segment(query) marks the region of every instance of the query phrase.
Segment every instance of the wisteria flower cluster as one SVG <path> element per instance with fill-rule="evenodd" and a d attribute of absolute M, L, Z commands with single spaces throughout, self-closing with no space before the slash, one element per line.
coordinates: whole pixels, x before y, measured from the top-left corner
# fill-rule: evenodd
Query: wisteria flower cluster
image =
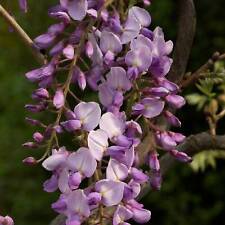
<path fill-rule="evenodd" d="M 164 150 L 180 161 L 188 162 L 192 159 L 184 153 L 176 150 L 176 146 L 186 138 L 182 134 L 161 129 L 156 123 L 163 117 L 170 125 L 178 127 L 182 124 L 177 117 L 173 114 L 171 109 L 180 109 L 185 103 L 184 98 L 178 95 L 179 87 L 165 78 L 173 62 L 169 55 L 174 47 L 172 41 L 165 41 L 164 34 L 161 28 L 156 27 L 153 31 L 149 29 L 152 19 L 146 10 L 138 6 L 130 6 L 127 13 L 123 4 L 119 12 L 113 5 L 121 4 L 121 1 L 74 0 L 60 0 L 59 4 L 49 9 L 49 16 L 57 20 L 56 24 L 51 25 L 45 33 L 34 39 L 37 48 L 46 53 L 46 64 L 39 68 L 31 71 L 26 74 L 27 79 L 38 84 L 38 88 L 32 94 L 33 104 L 28 104 L 24 107 L 33 114 L 45 111 L 52 112 L 56 115 L 55 121 L 47 124 L 35 119 L 27 118 L 27 122 L 40 128 L 33 135 L 33 141 L 23 144 L 29 148 L 36 148 L 47 147 L 46 151 L 40 159 L 29 157 L 23 160 L 26 164 L 32 165 L 41 162 L 43 167 L 52 173 L 50 178 L 44 182 L 44 191 L 49 192 L 60 191 L 59 199 L 51 205 L 55 211 L 66 216 L 66 225 L 79 225 L 88 220 L 88 224 L 100 224 L 129 225 L 129 221 L 133 220 L 139 223 L 147 223 L 151 217 L 151 212 L 145 209 L 137 200 L 143 185 L 149 184 L 155 189 L 159 189 L 161 184 L 160 166 L 158 156 Z M 149 149 L 144 163 L 149 169 L 144 172 L 140 158 L 141 153 L 139 145 L 148 133 L 152 133 L 152 140 L 149 144 Z M 61 144 L 61 140 L 66 136 L 76 140 L 72 147 L 68 143 Z M 26 1 L 21 1 L 23 8 L 27 8 Z M 92 99 L 88 101 L 86 93 L 92 95 Z M 150 1 L 143 1 L 147 6 Z"/>

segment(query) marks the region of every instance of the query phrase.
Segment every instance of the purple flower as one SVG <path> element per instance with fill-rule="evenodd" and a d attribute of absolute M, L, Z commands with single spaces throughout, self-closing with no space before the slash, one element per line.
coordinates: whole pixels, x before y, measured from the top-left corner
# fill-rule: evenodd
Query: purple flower
<path fill-rule="evenodd" d="M 121 52 L 122 48 L 122 45 L 118 36 L 117 36 L 111 32 L 105 31 L 104 30 L 101 34 L 100 41 L 100 48 L 104 54 L 106 54 L 110 52 L 113 56 L 113 57 L 120 52 Z"/>
<path fill-rule="evenodd" d="M 142 100 L 140 101 L 142 102 L 138 103 L 132 107 L 133 113 L 136 114 L 145 116 L 147 118 L 153 118 L 160 115 L 162 112 L 164 108 L 164 102 L 158 98 L 146 98 Z"/>
<path fill-rule="evenodd" d="M 83 129 L 87 131 L 90 131 L 94 129 L 98 126 L 100 120 L 101 114 L 101 110 L 98 104 L 94 102 L 90 102 L 86 103 L 85 102 L 81 102 L 75 107 L 74 112 L 74 118 L 69 119 L 68 121 L 62 122 L 61 123 L 62 126 L 69 132 L 71 132 L 78 129 Z"/>
<path fill-rule="evenodd" d="M 98 104 L 94 102 L 90 102 L 86 103 L 85 102 L 81 102 L 75 107 L 74 112 L 76 116 L 77 119 L 80 120 L 80 121 L 82 125 L 82 129 L 87 130 L 85 131 L 90 131 L 94 129 L 98 126 L 100 120 L 101 114 L 101 110 Z"/>
<path fill-rule="evenodd" d="M 64 147 L 57 150 L 53 150 L 53 154 L 43 161 L 42 165 L 45 169 L 49 171 L 53 171 L 60 167 L 64 167 L 68 156 L 68 152 L 66 151 Z"/>
<path fill-rule="evenodd" d="M 124 224 L 122 225 L 126 224 L 124 222 L 132 218 L 133 217 L 133 213 L 130 210 L 123 206 L 119 205 L 116 210 L 113 217 L 113 225 L 121 225 Z"/>
<path fill-rule="evenodd" d="M 110 180 L 119 181 L 121 181 L 127 178 L 128 174 L 128 168 L 123 164 L 114 159 L 110 159 L 108 165 L 108 166 L 106 170 L 106 178 Z"/>
<path fill-rule="evenodd" d="M 139 71 L 140 72 L 147 71 L 149 68 L 151 64 L 152 60 L 152 50 L 151 41 L 147 38 L 142 35 L 139 35 L 136 39 L 132 40 L 131 45 L 130 44 L 131 49 L 127 54 L 125 60 L 127 65 L 133 68 L 137 68 Z"/>
<path fill-rule="evenodd" d="M 58 179 L 57 175 L 53 174 L 50 179 L 46 180 L 43 185 L 44 191 L 49 192 L 55 192 L 58 188 Z"/>
<path fill-rule="evenodd" d="M 144 27 L 148 27 L 149 26 L 151 22 L 151 18 L 147 10 L 144 9 L 136 6 L 133 6 L 133 7 L 129 9 L 128 15 L 128 19 L 132 18 L 136 20 L 140 25 Z"/>
<path fill-rule="evenodd" d="M 136 221 L 134 222 L 142 223 L 146 223 L 150 220 L 151 216 L 151 212 L 148 210 L 144 209 L 142 204 L 140 204 L 134 200 L 130 200 L 126 206 L 133 214 L 133 217 L 132 218 Z"/>
<path fill-rule="evenodd" d="M 88 136 L 88 146 L 92 155 L 95 159 L 99 161 L 101 160 L 103 156 L 105 151 L 107 150 L 108 144 L 108 137 L 106 132 L 100 129 L 99 129 L 95 131 L 91 131 Z"/>
<path fill-rule="evenodd" d="M 82 147 L 75 152 L 70 155 L 67 160 L 67 164 L 70 169 L 71 170 L 77 172 L 77 171 L 86 176 L 87 177 L 91 177 L 94 173 L 96 169 L 97 165 L 97 163 L 96 161 L 90 152 L 88 148 L 86 148 Z"/>
<path fill-rule="evenodd" d="M 67 9 L 68 13 L 72 18 L 72 19 L 80 21 L 83 20 L 86 15 L 88 7 L 88 3 L 87 0 L 60 0 L 61 5 Z"/>
<path fill-rule="evenodd" d="M 110 71 L 107 75 L 107 82 L 108 86 L 118 91 L 122 91 L 123 92 L 128 91 L 130 90 L 132 85 L 128 78 L 125 70 L 121 67 L 112 67 Z"/>
<path fill-rule="evenodd" d="M 104 114 L 103 114 L 100 121 L 100 129 L 104 130 L 107 134 L 110 139 L 114 139 L 119 136 L 122 135 L 125 130 L 125 123 L 120 119 L 116 117 L 113 113 L 109 112 Z"/>
<path fill-rule="evenodd" d="M 94 189 L 102 195 L 102 202 L 105 206 L 109 207 L 110 206 L 118 205 L 121 201 L 123 197 L 124 188 L 124 184 L 121 182 L 114 181 L 106 179 L 105 179 L 97 182 Z"/>
<path fill-rule="evenodd" d="M 90 216 L 90 209 L 88 203 L 88 199 L 86 195 L 84 194 L 83 190 L 76 190 L 72 192 L 71 192 L 68 197 L 67 201 L 67 205 L 68 211 L 72 212 L 74 214 L 80 218 L 80 220 L 81 220 Z"/>
<path fill-rule="evenodd" d="M 141 25 L 139 23 L 135 18 L 131 17 L 129 17 L 126 22 L 124 26 L 123 31 L 120 37 L 121 42 L 122 44 L 126 44 L 133 40 L 133 39 L 137 37 L 141 29 Z"/>

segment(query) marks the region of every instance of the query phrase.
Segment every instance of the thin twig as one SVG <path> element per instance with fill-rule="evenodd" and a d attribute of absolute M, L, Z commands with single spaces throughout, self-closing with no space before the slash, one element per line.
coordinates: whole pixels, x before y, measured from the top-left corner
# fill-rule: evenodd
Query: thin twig
<path fill-rule="evenodd" d="M 41 54 L 39 50 L 35 46 L 34 42 L 32 40 L 22 28 L 16 21 L 7 11 L 0 3 L 0 16 L 2 16 L 5 20 L 13 29 L 18 35 L 26 46 L 29 48 L 34 56 L 40 64 L 45 64 L 46 62 L 46 60 L 43 54 Z"/>
<path fill-rule="evenodd" d="M 204 76 L 204 72 L 205 72 L 211 68 L 212 68 L 215 63 L 220 60 L 224 60 L 225 58 L 225 54 L 220 54 L 219 52 L 215 52 L 209 60 L 197 70 L 193 73 L 185 80 L 181 82 L 180 87 L 184 89 L 185 88 L 194 83 Z"/>

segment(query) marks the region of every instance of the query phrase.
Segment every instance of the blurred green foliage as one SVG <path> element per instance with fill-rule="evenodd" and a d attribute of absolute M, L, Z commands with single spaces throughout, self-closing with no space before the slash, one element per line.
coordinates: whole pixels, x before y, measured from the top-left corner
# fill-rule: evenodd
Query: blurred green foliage
<path fill-rule="evenodd" d="M 21 144 L 31 137 L 34 129 L 25 124 L 24 118 L 27 114 L 22 106 L 29 101 L 33 86 L 24 79 L 24 73 L 38 65 L 14 33 L 9 33 L 6 25 L 0 17 L 0 139 L 0 214 L 9 214 L 16 218 L 16 225 L 35 225 L 48 224 L 55 215 L 50 208 L 50 204 L 58 197 L 54 194 L 48 194 L 42 191 L 42 183 L 49 175 L 39 167 L 25 167 L 21 162 L 24 157 L 34 153 L 22 149 Z M 166 225 L 203 225 L 220 224 L 224 222 L 225 202 L 225 194 L 224 190 L 225 182 L 225 167 L 223 161 L 219 161 L 216 170 L 208 169 L 204 172 L 194 173 L 188 165 L 178 164 L 165 176 L 163 187 L 160 192 L 152 192 L 143 200 L 146 206 L 153 211 L 151 224 Z M 224 4 L 223 0 L 212 1 L 208 0 L 197 0 L 196 4 L 198 19 L 197 34 L 188 69 L 193 70 L 206 61 L 215 50 L 223 52 L 225 48 L 225 23 Z M 24 29 L 33 37 L 45 31 L 49 24 L 55 22 L 47 17 L 47 8 L 54 4 L 55 0 L 29 1 L 30 8 L 29 13 L 25 15 L 18 11 L 17 0 L 4 0 L 0 2 L 11 10 Z M 177 9 L 176 1 L 156 0 L 150 8 L 153 20 L 153 26 L 159 25 L 164 28 L 167 38 L 174 40 L 176 35 Z M 183 125 L 182 131 L 187 135 L 207 129 L 207 124 L 201 113 L 196 111 L 195 107 L 186 106 L 179 112 Z M 219 129 L 221 133 L 225 133 L 225 129 L 222 125 Z"/>

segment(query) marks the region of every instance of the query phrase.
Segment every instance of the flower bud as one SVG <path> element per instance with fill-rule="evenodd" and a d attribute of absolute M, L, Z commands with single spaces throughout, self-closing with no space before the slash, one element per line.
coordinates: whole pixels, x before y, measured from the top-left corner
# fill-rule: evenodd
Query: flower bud
<path fill-rule="evenodd" d="M 70 132 L 72 132 L 76 130 L 81 128 L 81 122 L 78 120 L 67 120 L 69 121 L 61 122 L 61 126 L 67 131 Z"/>
<path fill-rule="evenodd" d="M 48 33 L 44 33 L 46 34 L 43 34 L 35 38 L 34 41 L 37 46 L 42 49 L 45 49 L 49 47 L 54 43 L 56 36 L 55 34 Z"/>
<path fill-rule="evenodd" d="M 86 55 L 90 58 L 93 56 L 94 50 L 92 43 L 89 41 L 88 40 L 85 46 L 85 51 Z"/>
<path fill-rule="evenodd" d="M 40 89 L 35 90 L 32 95 L 32 98 L 36 100 L 40 100 L 47 99 L 49 98 L 49 94 L 47 90 L 43 88 L 38 88 Z"/>
<path fill-rule="evenodd" d="M 176 95 L 169 95 L 165 97 L 165 98 L 167 102 L 170 106 L 175 108 L 178 109 L 185 105 L 185 100 L 182 96 Z"/>
<path fill-rule="evenodd" d="M 131 170 L 131 175 L 134 180 L 135 181 L 141 184 L 147 182 L 149 178 L 148 177 L 145 173 L 140 170 L 139 170 L 136 168 L 132 167 Z"/>
<path fill-rule="evenodd" d="M 58 89 L 55 94 L 53 100 L 53 105 L 58 109 L 62 108 L 63 107 L 65 103 L 65 99 L 64 94 L 62 89 Z"/>
<path fill-rule="evenodd" d="M 51 205 L 52 209 L 59 213 L 63 213 L 65 212 L 67 208 L 66 199 L 62 197 L 57 201 L 55 202 Z"/>
<path fill-rule="evenodd" d="M 156 190 L 160 190 L 161 189 L 162 177 L 160 172 L 158 171 L 153 172 L 150 176 L 150 184 L 152 188 L 152 189 Z"/>
<path fill-rule="evenodd" d="M 37 148 L 38 146 L 36 143 L 32 142 L 27 142 L 22 145 L 22 146 L 26 148 Z"/>
<path fill-rule="evenodd" d="M 35 132 L 33 135 L 33 139 L 38 143 L 40 143 L 44 140 L 44 136 L 39 132 Z"/>
<path fill-rule="evenodd" d="M 3 225 L 14 225 L 14 222 L 12 218 L 8 216 L 2 217 L 4 216 L 0 216 L 0 224 Z"/>
<path fill-rule="evenodd" d="M 33 126 L 40 126 L 41 124 L 41 122 L 37 120 L 27 117 L 25 119 L 27 123 L 28 123 Z"/>
<path fill-rule="evenodd" d="M 164 115 L 166 118 L 169 124 L 176 127 L 180 127 L 181 125 L 181 123 L 179 119 L 174 115 L 170 112 L 169 111 L 165 111 L 164 114 Z"/>
<path fill-rule="evenodd" d="M 43 103 L 41 103 L 36 105 L 30 104 L 25 105 L 25 108 L 29 111 L 35 113 L 37 113 L 45 110 L 46 109 L 46 105 Z"/>
<path fill-rule="evenodd" d="M 96 192 L 91 192 L 88 196 L 88 204 L 91 205 L 96 205 L 100 202 L 102 197 L 100 193 Z"/>
<path fill-rule="evenodd" d="M 37 163 L 36 159 L 33 157 L 29 157 L 25 158 L 22 162 L 27 165 L 32 166 L 32 165 L 36 165 Z"/>
<path fill-rule="evenodd" d="M 176 150 L 172 150 L 171 149 L 170 154 L 178 160 L 185 163 L 190 163 L 192 160 L 192 158 L 185 153 L 184 152 L 180 152 Z"/>
<path fill-rule="evenodd" d="M 152 170 L 156 171 L 160 171 L 160 164 L 158 159 L 158 155 L 157 152 L 154 151 L 150 153 L 149 162 L 149 166 Z"/>
<path fill-rule="evenodd" d="M 70 175 L 69 180 L 69 185 L 72 190 L 77 189 L 79 186 L 82 180 L 82 176 L 79 172 L 75 172 L 77 173 L 72 173 L 74 174 Z"/>
<path fill-rule="evenodd" d="M 63 50 L 63 54 L 67 59 L 72 60 L 74 57 L 74 47 L 73 46 L 69 44 L 69 45 L 66 46 Z"/>

